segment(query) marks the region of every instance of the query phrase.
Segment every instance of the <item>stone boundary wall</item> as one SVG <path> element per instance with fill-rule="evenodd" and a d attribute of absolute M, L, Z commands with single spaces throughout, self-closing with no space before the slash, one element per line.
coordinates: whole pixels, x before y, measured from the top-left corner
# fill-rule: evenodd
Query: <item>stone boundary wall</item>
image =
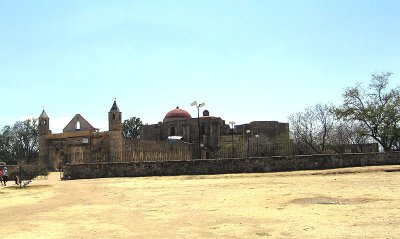
<path fill-rule="evenodd" d="M 400 165 L 400 152 L 392 152 L 390 153 L 347 154 L 337 155 L 333 155 L 281 156 L 277 157 L 218 159 L 195 160 L 179 161 L 151 162 L 110 163 L 78 164 L 80 165 L 65 165 L 64 170 L 64 179 L 80 179 L 110 177 L 129 177 L 152 176 L 194 175 L 217 174 L 244 173 L 278 172 L 283 171 L 310 170 L 317 170 L 347 167 L 373 166 L 380 165 Z"/>

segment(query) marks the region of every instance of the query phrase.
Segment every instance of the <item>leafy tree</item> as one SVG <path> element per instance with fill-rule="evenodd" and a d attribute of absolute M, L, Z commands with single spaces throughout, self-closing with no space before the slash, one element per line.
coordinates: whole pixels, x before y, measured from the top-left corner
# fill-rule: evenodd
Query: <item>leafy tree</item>
<path fill-rule="evenodd" d="M 37 119 L 28 119 L 22 122 L 20 121 L 16 122 L 13 126 L 5 126 L 0 132 L 0 160 L 10 164 L 14 164 L 21 160 L 30 163 L 34 162 L 35 159 L 37 159 L 39 150 L 38 145 L 38 128 Z"/>
<path fill-rule="evenodd" d="M 12 161 L 14 160 L 13 145 L 13 134 L 11 131 L 11 127 L 9 126 L 4 126 L 2 130 L 0 132 L 0 162 L 5 162 L 11 164 L 16 162 Z"/>
<path fill-rule="evenodd" d="M 371 83 L 366 91 L 360 84 L 359 84 L 354 87 L 347 88 L 343 96 L 344 103 L 336 111 L 339 116 L 346 120 L 353 120 L 359 122 L 367 129 L 366 133 L 380 144 L 385 151 L 389 151 L 395 149 L 399 149 L 400 131 L 400 90 L 399 86 L 391 89 L 388 88 L 389 78 L 393 73 L 388 72 L 377 75 L 372 75 Z"/>
<path fill-rule="evenodd" d="M 143 124 L 140 118 L 132 117 L 131 118 L 124 121 L 122 125 L 122 133 L 124 137 L 131 139 L 136 139 L 140 137 L 141 132 Z"/>

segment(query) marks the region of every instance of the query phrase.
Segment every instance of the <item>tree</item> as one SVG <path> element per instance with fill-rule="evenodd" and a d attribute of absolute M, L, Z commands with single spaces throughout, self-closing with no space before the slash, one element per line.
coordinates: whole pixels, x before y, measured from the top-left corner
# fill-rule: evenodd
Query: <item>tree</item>
<path fill-rule="evenodd" d="M 11 131 L 11 126 L 4 126 L 0 133 L 0 162 L 4 162 L 12 164 L 13 162 L 14 157 L 15 159 L 13 152 L 13 135 Z"/>
<path fill-rule="evenodd" d="M 6 126 L 1 130 L 0 135 L 0 160 L 4 161 L 11 164 L 14 164 L 21 160 L 31 163 L 37 159 L 39 150 L 38 145 L 38 130 L 37 119 L 28 119 L 22 122 L 20 121 L 16 122 L 13 126 Z"/>
<path fill-rule="evenodd" d="M 304 112 L 300 112 L 296 114 L 289 117 L 289 121 L 291 126 L 291 132 L 295 142 L 299 144 L 305 145 L 312 149 L 316 153 L 322 153 L 324 152 L 329 141 L 329 137 L 334 127 L 335 115 L 333 111 L 333 106 L 326 104 L 319 104 L 312 108 L 306 108 Z"/>
<path fill-rule="evenodd" d="M 359 146 L 364 144 L 369 143 L 370 137 L 366 133 L 366 129 L 361 123 L 354 121 L 346 121 L 337 119 L 329 141 L 331 147 L 335 152 L 340 153 L 345 153 L 349 146 L 351 145 L 355 146 Z"/>
<path fill-rule="evenodd" d="M 373 75 L 367 91 L 359 84 L 354 87 L 347 88 L 343 96 L 344 104 L 335 110 L 339 116 L 346 120 L 353 120 L 361 123 L 367 130 L 366 134 L 370 136 L 380 144 L 385 151 L 389 151 L 395 149 L 399 149 L 400 131 L 400 90 L 399 86 L 391 89 L 388 88 L 389 78 L 393 73 L 387 72 L 380 75 Z"/>
<path fill-rule="evenodd" d="M 122 125 L 122 133 L 124 137 L 131 139 L 136 139 L 140 137 L 141 132 L 143 124 L 140 118 L 132 117 L 131 118 L 124 121 Z"/>

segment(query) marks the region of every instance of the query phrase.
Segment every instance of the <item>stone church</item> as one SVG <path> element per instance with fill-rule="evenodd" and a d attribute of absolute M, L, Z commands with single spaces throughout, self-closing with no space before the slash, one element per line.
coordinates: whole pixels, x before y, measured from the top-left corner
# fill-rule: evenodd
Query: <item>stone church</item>
<path fill-rule="evenodd" d="M 232 130 L 221 117 L 211 116 L 209 110 L 204 110 L 202 115 L 199 118 L 191 116 L 186 110 L 177 107 L 170 111 L 165 115 L 163 120 L 156 124 L 146 125 L 143 126 L 142 139 L 147 140 L 167 140 L 169 136 L 181 136 L 184 142 L 196 144 L 200 141 L 202 149 L 208 152 L 215 152 L 219 150 L 223 144 L 231 144 L 231 136 L 234 135 L 234 141 L 243 141 L 249 138 L 259 137 L 265 142 L 275 142 L 289 139 L 289 124 L 275 121 L 254 121 L 247 124 L 235 125 Z"/>
<path fill-rule="evenodd" d="M 176 108 L 168 112 L 165 116 L 162 122 L 155 124 L 143 126 L 142 139 L 147 140 L 167 140 L 169 136 L 182 136 L 182 141 L 195 144 L 200 140 L 202 146 L 208 150 L 215 151 L 219 149 L 219 139 L 225 128 L 225 122 L 219 117 L 211 117 L 206 109 L 203 113 L 203 116 L 199 118 L 192 118 L 190 114 L 185 110 L 176 107 Z M 200 128 L 198 127 L 200 122 Z"/>
<path fill-rule="evenodd" d="M 122 146 L 122 136 L 121 132 L 122 126 L 122 115 L 115 100 L 108 114 L 109 131 L 101 132 L 90 124 L 82 115 L 76 114 L 68 124 L 63 128 L 63 133 L 53 134 L 50 129 L 50 119 L 44 109 L 39 117 L 39 159 L 51 168 L 57 168 L 59 164 L 86 159 L 90 156 L 93 161 L 98 159 L 93 158 L 93 155 L 97 155 L 105 160 L 109 160 L 104 157 L 110 157 L 110 152 L 114 149 L 120 149 Z M 118 160 L 118 155 L 116 155 L 114 160 Z M 93 154 L 94 151 L 99 153 Z"/>
<path fill-rule="evenodd" d="M 198 156 L 198 144 L 203 152 L 202 157 L 209 157 L 210 153 L 218 152 L 224 144 L 232 144 L 231 138 L 240 141 L 256 135 L 272 141 L 289 138 L 289 124 L 272 121 L 255 121 L 248 124 L 237 125 L 232 129 L 219 117 L 211 116 L 208 110 L 204 111 L 201 117 L 193 117 L 185 110 L 177 107 L 166 114 L 162 122 L 143 126 L 140 140 L 127 140 L 122 135 L 122 114 L 115 100 L 108 114 L 109 130 L 101 132 L 93 126 L 80 114 L 76 114 L 64 128 L 62 133 L 54 134 L 50 131 L 50 118 L 44 110 L 39 117 L 39 156 L 41 161 L 47 164 L 49 168 L 56 168 L 65 163 L 77 164 L 81 163 L 110 162 L 135 162 L 156 160 L 187 160 Z M 181 140 L 172 147 L 168 140 L 169 136 L 180 136 Z"/>

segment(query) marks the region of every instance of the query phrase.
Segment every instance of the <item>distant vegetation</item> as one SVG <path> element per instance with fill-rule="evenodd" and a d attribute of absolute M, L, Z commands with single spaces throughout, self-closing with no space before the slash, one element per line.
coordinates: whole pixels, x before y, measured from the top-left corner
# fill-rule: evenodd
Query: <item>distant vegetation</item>
<path fill-rule="evenodd" d="M 10 175 L 10 179 L 15 179 L 15 178 L 19 179 L 17 181 L 21 186 L 25 186 L 38 176 L 48 176 L 49 172 L 46 168 L 42 167 L 38 164 L 32 164 L 30 165 L 24 165 L 14 166 L 10 168 L 9 169 Z"/>
<path fill-rule="evenodd" d="M 143 124 L 140 118 L 132 117 L 131 118 L 124 121 L 122 125 L 122 132 L 123 136 L 129 139 L 135 139 L 140 138 L 140 136 Z"/>
<path fill-rule="evenodd" d="M 3 162 L 7 164 L 16 164 L 22 161 L 28 163 L 33 163 L 37 162 L 39 149 L 38 142 L 38 123 L 37 119 L 28 119 L 24 121 L 18 121 L 12 126 L 7 125 L 3 127 L 0 131 L 0 162 Z"/>
<path fill-rule="evenodd" d="M 339 106 L 335 106 L 331 104 L 318 104 L 313 107 L 307 108 L 302 112 L 294 114 L 289 117 L 289 121 L 292 138 L 296 143 L 306 145 L 312 148 L 317 153 L 323 152 L 327 146 L 339 149 L 347 144 L 362 144 L 374 141 L 380 144 L 384 151 L 400 150 L 400 90 L 399 85 L 392 89 L 388 88 L 389 78 L 393 73 L 383 73 L 379 75 L 373 75 L 370 84 L 366 90 L 361 84 L 347 88 L 343 94 L 343 103 Z"/>

